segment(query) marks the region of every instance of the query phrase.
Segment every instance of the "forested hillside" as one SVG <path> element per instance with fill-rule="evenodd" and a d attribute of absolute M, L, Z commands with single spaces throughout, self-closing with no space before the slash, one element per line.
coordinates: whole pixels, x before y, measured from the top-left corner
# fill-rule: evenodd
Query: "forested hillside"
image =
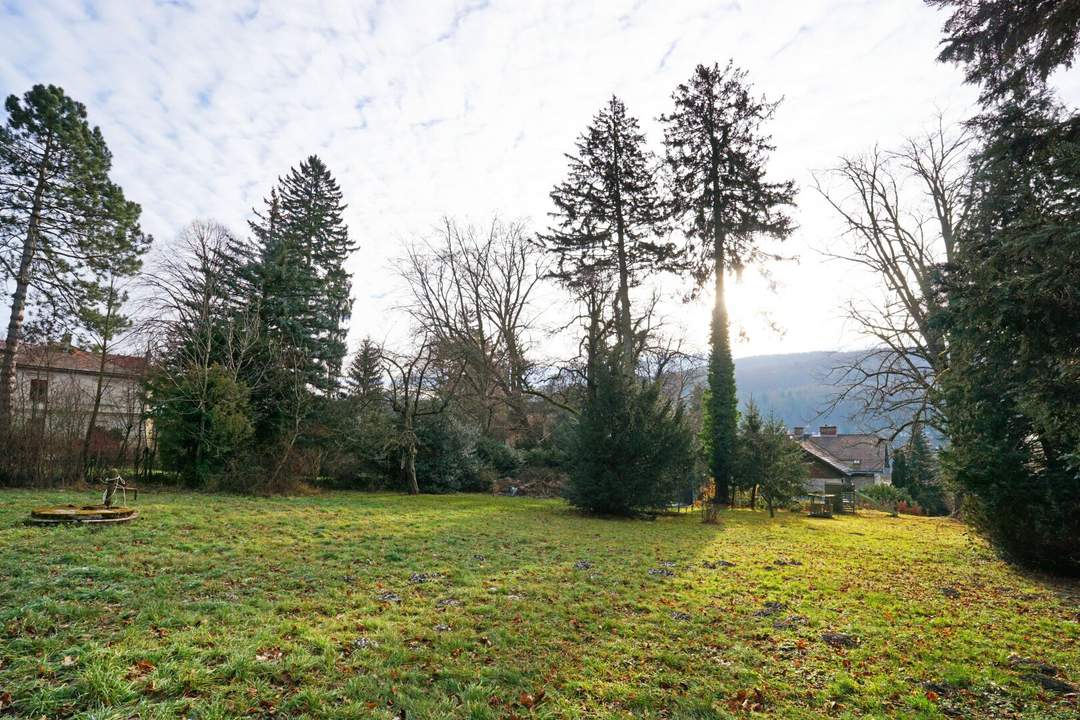
<path fill-rule="evenodd" d="M 784 422 L 788 427 L 803 426 L 813 429 L 820 425 L 837 425 L 841 432 L 875 429 L 875 422 L 855 417 L 859 406 L 853 401 L 841 403 L 835 408 L 831 408 L 831 400 L 838 390 L 833 384 L 833 368 L 852 361 L 857 353 L 826 351 L 754 356 L 735 359 L 735 366 L 738 397 L 740 408 L 752 397 L 765 415 L 773 414 Z M 705 383 L 705 368 L 694 370 L 693 384 Z"/>

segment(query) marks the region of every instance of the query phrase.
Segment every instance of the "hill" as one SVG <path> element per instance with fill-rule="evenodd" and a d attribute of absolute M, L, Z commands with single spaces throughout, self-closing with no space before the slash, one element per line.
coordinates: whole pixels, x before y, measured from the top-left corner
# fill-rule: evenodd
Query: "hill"
<path fill-rule="evenodd" d="M 833 369 L 857 358 L 858 354 L 850 352 L 818 351 L 814 352 L 754 356 L 736 359 L 736 379 L 739 402 L 742 406 L 752 397 L 766 415 L 773 414 L 782 419 L 789 427 L 800 426 L 815 428 L 820 425 L 836 425 L 842 433 L 869 429 L 874 423 L 857 418 L 858 404 L 850 401 L 842 403 L 836 408 L 829 407 L 837 391 Z"/>
<path fill-rule="evenodd" d="M 752 397 L 766 415 L 772 414 L 783 420 L 788 427 L 803 426 L 813 430 L 822 425 L 836 425 L 841 433 L 872 430 L 877 423 L 872 420 L 858 418 L 858 404 L 851 401 L 841 403 L 835 408 L 829 407 L 837 391 L 833 369 L 857 358 L 858 354 L 853 352 L 816 351 L 799 353 L 752 356 L 735 359 L 738 400 L 742 408 Z M 706 368 L 700 367 L 689 372 L 691 385 L 705 384 Z"/>

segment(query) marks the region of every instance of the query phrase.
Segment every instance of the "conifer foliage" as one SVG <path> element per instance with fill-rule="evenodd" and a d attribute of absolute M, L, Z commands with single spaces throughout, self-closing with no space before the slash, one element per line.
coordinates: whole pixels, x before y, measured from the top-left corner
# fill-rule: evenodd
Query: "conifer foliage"
<path fill-rule="evenodd" d="M 384 399 L 385 390 L 383 381 L 384 373 L 382 350 L 370 337 L 365 337 L 349 366 L 345 381 L 347 396 L 354 401 L 361 410 L 370 409 Z"/>
<path fill-rule="evenodd" d="M 104 292 L 104 278 L 128 276 L 136 272 L 151 240 L 139 230 L 140 206 L 125 199 L 122 189 L 109 179 L 112 157 L 99 128 L 89 126 L 85 107 L 55 86 L 36 85 L 21 98 L 11 94 L 6 101 L 7 123 L 0 127 L 0 281 L 14 281 L 14 291 L 10 299 L 10 313 L 0 367 L 0 434 L 10 427 L 15 379 L 15 358 L 21 338 L 24 313 L 31 303 L 45 304 L 55 316 L 72 318 L 93 298 Z"/>
<path fill-rule="evenodd" d="M 1075 575 L 1080 574 L 1080 378 L 1077 368 L 1080 346 L 1080 198 L 1080 120 L 1060 107 L 1044 88 L 1031 88 L 993 109 L 978 121 L 988 142 L 977 161 L 975 218 L 947 280 L 949 304 L 946 316 L 951 341 L 952 367 L 943 388 L 951 442 L 945 453 L 945 465 L 962 495 L 964 516 L 992 540 L 1004 553 L 1029 565 Z"/>
<path fill-rule="evenodd" d="M 609 282 L 616 288 L 616 326 L 620 351 L 626 367 L 632 368 L 635 357 L 630 289 L 649 273 L 677 267 L 679 255 L 675 244 L 661 239 L 667 210 L 658 182 L 658 161 L 648 149 L 637 119 L 629 115 L 623 102 L 613 95 L 576 142 L 576 153 L 567 155 L 569 166 L 567 178 L 552 190 L 555 226 L 542 239 L 557 258 L 556 276 L 573 289 L 592 287 L 597 280 Z"/>
<path fill-rule="evenodd" d="M 591 513 L 630 516 L 665 507 L 687 484 L 693 461 L 691 433 L 686 425 L 682 405 L 664 397 L 657 383 L 642 383 L 624 372 L 618 354 L 609 352 L 597 364 L 593 394 L 585 403 L 569 444 L 569 482 L 566 492 L 567 499 L 576 507 Z"/>
<path fill-rule="evenodd" d="M 316 156 L 311 156 L 279 182 L 250 226 L 257 245 L 258 257 L 255 274 L 262 302 L 262 313 L 267 333 L 289 350 L 311 386 L 324 395 L 333 394 L 337 389 L 346 347 L 346 324 L 351 313 L 351 278 L 343 264 L 355 247 L 351 242 L 343 217 L 345 207 L 341 190 L 324 163 Z"/>
<path fill-rule="evenodd" d="M 729 62 L 725 67 L 698 65 L 689 81 L 678 86 L 673 94 L 674 110 L 660 118 L 665 126 L 666 159 L 672 175 L 675 218 L 688 241 L 687 250 L 692 271 L 700 284 L 713 278 L 715 295 L 710 334 L 708 434 L 709 465 L 715 484 L 715 504 L 727 500 L 732 477 L 736 438 L 737 406 L 734 370 L 729 334 L 729 317 L 724 295 L 725 273 L 768 258 L 757 242 L 763 237 L 782 239 L 790 234 L 794 225 L 783 209 L 794 204 L 795 189 L 792 181 L 772 182 L 766 178 L 769 157 L 774 148 L 763 127 L 774 115 L 777 104 L 754 96 L 745 72 Z"/>

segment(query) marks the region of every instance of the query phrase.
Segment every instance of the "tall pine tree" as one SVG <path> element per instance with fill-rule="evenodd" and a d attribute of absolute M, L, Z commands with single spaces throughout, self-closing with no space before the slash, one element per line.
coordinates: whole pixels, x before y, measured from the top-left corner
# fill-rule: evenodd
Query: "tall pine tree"
<path fill-rule="evenodd" d="M 249 223 L 259 254 L 254 272 L 261 297 L 261 312 L 267 333 L 284 347 L 293 366 L 302 370 L 309 385 L 320 394 L 332 396 L 337 390 L 346 348 L 346 323 L 351 313 L 351 277 L 343 265 L 353 249 L 343 217 L 342 192 L 325 165 L 317 156 L 311 156 L 281 180 L 265 202 L 265 210 Z"/>
<path fill-rule="evenodd" d="M 130 275 L 136 272 L 151 239 L 139 230 L 140 206 L 125 199 L 122 190 L 108 178 L 112 156 L 99 129 L 88 124 L 85 106 L 68 97 L 60 87 L 36 85 L 20 99 L 13 94 L 6 99 L 7 123 L 0 128 L 0 279 L 14 281 L 8 326 L 0 364 L 0 435 L 10 427 L 15 380 L 15 361 L 21 339 L 24 314 L 29 303 L 39 301 L 48 305 L 53 312 L 73 317 L 91 296 L 104 292 L 100 281 L 88 279 Z"/>
<path fill-rule="evenodd" d="M 737 405 L 734 369 L 729 336 L 729 316 L 723 291 L 727 271 L 767 258 L 757 244 L 762 236 L 784 239 L 794 228 L 783 208 L 794 204 L 795 189 L 792 181 L 771 182 L 766 179 L 767 163 L 774 146 L 762 126 L 771 119 L 778 104 L 753 96 L 744 72 L 729 62 L 726 67 L 699 65 L 688 83 L 678 85 L 672 97 L 675 109 L 660 118 L 665 125 L 666 160 L 672 172 L 675 215 L 687 239 L 693 271 L 700 283 L 714 279 L 715 297 L 710 336 L 709 389 L 709 465 L 715 483 L 714 508 L 705 518 L 714 519 L 716 505 L 728 501 L 736 439 Z"/>
<path fill-rule="evenodd" d="M 632 374 L 636 360 L 629 289 L 639 282 L 642 276 L 660 269 L 675 269 L 680 256 L 674 244 L 660 239 L 666 217 L 666 208 L 657 181 L 658 161 L 647 148 L 637 119 L 628 115 L 624 103 L 614 95 L 594 117 L 592 122 L 576 142 L 576 153 L 567 155 L 569 166 L 568 177 L 552 190 L 555 226 L 542 238 L 558 259 L 555 275 L 573 288 L 586 289 L 599 278 L 611 279 L 616 288 L 616 325 L 619 349 L 624 367 Z"/>

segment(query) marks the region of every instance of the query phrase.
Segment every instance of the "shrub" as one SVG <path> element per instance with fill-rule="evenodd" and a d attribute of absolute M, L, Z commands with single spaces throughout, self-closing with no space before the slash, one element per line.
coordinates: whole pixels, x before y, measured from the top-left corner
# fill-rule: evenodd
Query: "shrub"
<path fill-rule="evenodd" d="M 205 369 L 194 368 L 173 378 L 171 382 L 160 382 L 152 385 L 153 414 L 160 452 L 166 466 L 177 471 L 190 482 L 205 484 L 220 477 L 226 471 L 252 438 L 254 430 L 248 388 L 218 364 Z"/>
<path fill-rule="evenodd" d="M 421 491 L 431 493 L 466 492 L 490 492 L 492 478 L 490 473 L 481 473 L 482 464 L 479 460 L 476 449 L 479 433 L 446 413 L 419 417 L 416 428 L 418 447 L 416 466 L 417 479 Z"/>
<path fill-rule="evenodd" d="M 913 501 L 910 496 L 906 491 L 891 485 L 872 485 L 860 490 L 861 494 L 880 504 L 886 505 L 894 505 L 899 502 L 904 501 L 909 503 Z"/>
<path fill-rule="evenodd" d="M 485 435 L 481 435 L 476 442 L 476 456 L 483 465 L 494 470 L 498 475 L 513 475 L 523 462 L 522 454 L 506 444 Z"/>
<path fill-rule="evenodd" d="M 682 407 L 663 397 L 657 384 L 641 385 L 638 380 L 622 372 L 617 358 L 606 358 L 596 363 L 593 392 L 586 402 L 569 440 L 569 481 L 564 494 L 574 506 L 592 513 L 632 516 L 667 505 L 682 486 L 692 463 L 692 435 L 684 419 Z"/>

